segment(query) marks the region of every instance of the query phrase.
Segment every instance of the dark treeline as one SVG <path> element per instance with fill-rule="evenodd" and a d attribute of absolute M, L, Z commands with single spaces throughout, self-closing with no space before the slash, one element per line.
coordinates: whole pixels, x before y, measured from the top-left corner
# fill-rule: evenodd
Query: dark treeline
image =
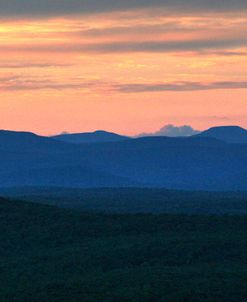
<path fill-rule="evenodd" d="M 11 201 L 2 199 L 0 203 L 0 256 L 1 260 L 0 271 L 0 301 L 5 302 L 116 302 L 174 302 L 195 301 L 234 302 L 245 301 L 247 296 L 246 284 L 247 280 L 247 221 L 245 216 L 211 216 L 132 214 L 113 214 L 87 213 L 45 205 Z"/>
<path fill-rule="evenodd" d="M 228 214 L 247 215 L 247 192 L 228 192 L 176 191 L 153 188 L 109 188 L 87 189 L 54 188 L 46 187 L 37 188 L 33 187 L 24 187 L 20 188 L 0 189 L 0 195 L 8 197 L 12 197 L 29 201 L 48 204 L 66 208 L 79 209 L 83 211 L 94 211 L 110 213 L 151 213 L 158 214 L 162 213 L 185 214 L 210 214 L 217 215 Z"/>

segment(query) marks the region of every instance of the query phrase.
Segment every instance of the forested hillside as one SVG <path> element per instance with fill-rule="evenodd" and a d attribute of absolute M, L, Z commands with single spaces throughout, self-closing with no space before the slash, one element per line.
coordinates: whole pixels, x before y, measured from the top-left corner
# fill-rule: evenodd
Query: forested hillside
<path fill-rule="evenodd" d="M 0 252 L 1 260 L 0 283 L 0 301 L 5 302 L 116 302 L 174 302 L 195 301 L 234 302 L 245 301 L 247 294 L 246 284 L 247 280 L 247 263 L 246 259 L 247 249 L 247 222 L 245 217 L 225 216 L 221 217 L 207 216 L 151 215 L 110 215 L 76 212 L 43 205 L 11 201 L 0 199 Z"/>

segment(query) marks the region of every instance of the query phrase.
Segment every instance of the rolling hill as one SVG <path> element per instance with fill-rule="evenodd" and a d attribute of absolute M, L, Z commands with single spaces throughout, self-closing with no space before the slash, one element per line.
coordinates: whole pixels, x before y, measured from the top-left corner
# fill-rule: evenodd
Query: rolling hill
<path fill-rule="evenodd" d="M 21 152 L 60 152 L 69 151 L 75 148 L 71 145 L 63 142 L 59 142 L 53 139 L 44 136 L 40 136 L 30 132 L 22 132 L 16 131 L 0 130 L 0 151 Z"/>
<path fill-rule="evenodd" d="M 214 138 L 225 141 L 225 142 L 230 143 L 247 143 L 247 130 L 238 126 L 223 126 L 221 127 L 213 127 L 207 130 L 196 135 L 198 137 L 209 137 Z"/>
<path fill-rule="evenodd" d="M 123 141 L 131 138 L 124 136 L 110 132 L 98 130 L 98 131 L 86 133 L 85 133 L 63 134 L 55 136 L 53 136 L 54 139 L 65 142 L 77 144 L 86 143 L 93 143 L 112 142 Z"/>

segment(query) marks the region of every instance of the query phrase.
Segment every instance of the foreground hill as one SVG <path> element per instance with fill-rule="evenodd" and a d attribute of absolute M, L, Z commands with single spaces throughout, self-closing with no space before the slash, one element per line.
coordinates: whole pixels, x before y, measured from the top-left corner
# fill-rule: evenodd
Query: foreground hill
<path fill-rule="evenodd" d="M 87 214 L 59 209 L 54 207 L 0 199 L 0 238 L 1 242 L 0 301 L 5 302 L 82 302 L 115 302 L 119 301 L 142 302 L 182 302 L 186 301 L 215 302 L 234 302 L 245 301 L 247 294 L 246 284 L 247 280 L 247 264 L 246 260 L 247 246 L 247 224 L 246 217 L 202 217 L 167 215 L 156 216 L 150 215 L 115 215 Z"/>
<path fill-rule="evenodd" d="M 196 135 L 196 136 L 203 137 L 210 137 L 225 141 L 225 142 L 232 143 L 247 143 L 247 130 L 237 126 L 223 126 L 221 127 L 214 127 L 207 130 Z"/>
<path fill-rule="evenodd" d="M 206 137 L 171 138 L 165 137 L 146 137 L 115 142 L 91 144 L 73 144 L 62 142 L 28 133 L 22 133 L 4 132 L 0 138 L 0 181 L 1 187 L 27 186 L 51 186 L 88 188 L 93 187 L 123 187 L 127 186 L 156 187 L 163 187 L 169 189 L 196 190 L 247 190 L 247 144 L 230 144 L 214 138 Z"/>
<path fill-rule="evenodd" d="M 109 132 L 105 131 L 102 131 L 98 130 L 98 131 L 86 133 L 85 133 L 63 134 L 55 136 L 53 136 L 53 138 L 60 141 L 72 143 L 76 144 L 87 143 L 95 143 L 110 142 L 114 142 L 121 141 L 129 139 L 128 137 Z"/>

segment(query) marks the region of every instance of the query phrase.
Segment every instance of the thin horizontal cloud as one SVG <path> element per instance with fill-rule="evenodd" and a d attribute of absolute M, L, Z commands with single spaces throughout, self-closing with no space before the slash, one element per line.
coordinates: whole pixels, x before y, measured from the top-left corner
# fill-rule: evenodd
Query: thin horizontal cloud
<path fill-rule="evenodd" d="M 228 38 L 214 40 L 215 38 L 207 39 L 197 39 L 173 41 L 174 40 L 156 41 L 125 41 L 91 43 L 78 43 L 74 45 L 70 43 L 44 44 L 11 45 L 3 45 L 0 50 L 0 52 L 21 52 L 40 53 L 44 52 L 49 53 L 96 53 L 100 54 L 117 53 L 134 53 L 143 52 L 141 53 L 150 52 L 156 53 L 169 52 L 203 52 L 207 51 L 228 49 L 229 52 L 231 48 L 243 47 L 247 47 L 247 38 Z"/>
<path fill-rule="evenodd" d="M 125 26 L 116 26 L 97 28 L 84 29 L 80 30 L 80 29 L 69 32 L 66 33 L 72 35 L 77 35 L 83 37 L 90 37 L 92 38 L 105 36 L 109 37 L 110 36 L 122 36 L 120 35 L 128 36 L 133 34 L 136 35 L 136 34 L 141 35 L 141 34 L 148 35 L 169 33 L 173 32 L 178 33 L 193 32 L 197 32 L 203 28 L 197 28 L 191 24 L 191 26 L 187 25 L 181 24 L 177 21 L 178 22 L 173 22 L 168 22 L 153 24 L 137 24 L 133 25 L 133 24 Z"/>
<path fill-rule="evenodd" d="M 72 64 L 56 63 L 40 63 L 26 62 L 6 63 L 0 62 L 0 69 L 18 69 L 35 68 L 43 68 L 60 67 L 66 67 L 73 66 Z"/>
<path fill-rule="evenodd" d="M 220 37 L 229 36 L 235 37 L 235 35 L 244 37 L 246 32 L 247 27 L 246 20 L 238 16 L 235 20 L 228 16 L 222 17 L 218 20 L 214 17 L 201 17 L 194 15 L 195 16 L 185 17 L 157 17 L 156 21 L 148 14 L 143 13 L 142 18 L 138 17 L 133 21 L 130 15 L 126 15 L 125 22 L 121 22 L 121 26 L 112 19 L 112 24 L 108 23 L 104 24 L 102 21 L 102 27 L 88 23 L 87 25 L 78 23 L 72 28 L 70 28 L 62 34 L 72 35 L 76 35 L 80 37 L 91 38 L 97 38 L 117 36 L 117 37 L 126 36 L 131 37 L 131 35 L 146 36 L 155 37 L 166 34 L 177 34 L 181 33 L 183 34 L 188 33 L 195 35 L 196 33 L 206 35 L 210 34 L 214 37 L 217 32 Z"/>
<path fill-rule="evenodd" d="M 0 91 L 8 92 L 15 91 L 42 90 L 75 90 L 96 92 L 100 92 L 101 94 L 116 93 L 135 93 L 158 92 L 172 91 L 176 92 L 191 91 L 216 90 L 221 89 L 247 89 L 247 81 L 219 81 L 207 83 L 199 82 L 191 82 L 187 81 L 181 82 L 159 83 L 150 84 L 148 83 L 141 83 L 131 84 L 111 82 L 102 80 L 89 80 L 67 79 L 67 81 L 60 82 L 53 79 L 27 78 L 20 76 L 8 76 L 0 78 Z"/>
<path fill-rule="evenodd" d="M 7 92 L 23 91 L 36 90 L 58 90 L 73 89 L 77 89 L 82 88 L 87 86 L 87 84 L 77 84 L 72 82 L 62 83 L 57 82 L 49 79 L 36 79 L 26 78 L 22 76 L 17 76 L 13 77 L 9 76 L 11 77 L 6 77 L 0 78 L 0 91 Z"/>
<path fill-rule="evenodd" d="M 232 120 L 232 117 L 226 116 L 222 116 L 215 115 L 211 116 L 208 116 L 205 118 L 209 119 L 223 121 L 228 121 Z"/>
<path fill-rule="evenodd" d="M 13 75 L 4 75 L 0 76 L 0 84 L 3 83 L 10 83 L 19 79 L 19 76 Z"/>
<path fill-rule="evenodd" d="M 228 81 L 218 81 L 216 82 L 207 83 L 197 82 L 177 82 L 169 83 L 147 84 L 120 84 L 114 85 L 114 90 L 123 93 L 134 93 L 151 92 L 174 91 L 194 91 L 207 90 L 230 89 L 247 89 L 247 81 L 240 82 Z"/>
<path fill-rule="evenodd" d="M 65 79 L 64 81 L 60 81 L 55 79 L 42 77 L 28 76 L 16 75 L 18 76 L 8 76 L 0 78 L 0 91 L 4 92 L 27 91 L 53 90 L 63 91 L 64 90 L 73 90 L 71 91 L 80 90 L 81 92 L 86 91 L 93 91 L 91 92 L 99 91 L 103 93 L 110 92 L 110 91 L 114 92 L 113 87 L 110 83 L 106 81 L 94 80 L 83 79 L 71 78 Z"/>
<path fill-rule="evenodd" d="M 208 12 L 212 12 L 227 11 L 231 12 L 238 11 L 247 10 L 247 4 L 246 0 L 239 0 L 231 1 L 233 0 L 216 1 L 194 0 L 152 0 L 154 1 L 146 0 L 99 0 L 42 0 L 44 1 L 36 0 L 9 0 L 7 4 L 5 0 L 0 0 L 0 14 L 4 17 L 13 17 L 28 16 L 32 17 L 39 16 L 57 16 L 77 14 L 103 13 L 108 12 L 141 9 L 163 9 L 170 11 L 183 12 L 188 12 L 188 13 L 197 11 Z"/>
<path fill-rule="evenodd" d="M 208 51 L 204 53 L 206 54 L 205 55 L 209 56 L 207 55 L 220 56 L 218 57 L 224 56 L 228 57 L 241 56 L 247 56 L 247 51 L 233 51 L 223 50 L 221 51 Z M 198 53 L 201 55 L 203 55 L 204 54 L 203 52 Z"/>

